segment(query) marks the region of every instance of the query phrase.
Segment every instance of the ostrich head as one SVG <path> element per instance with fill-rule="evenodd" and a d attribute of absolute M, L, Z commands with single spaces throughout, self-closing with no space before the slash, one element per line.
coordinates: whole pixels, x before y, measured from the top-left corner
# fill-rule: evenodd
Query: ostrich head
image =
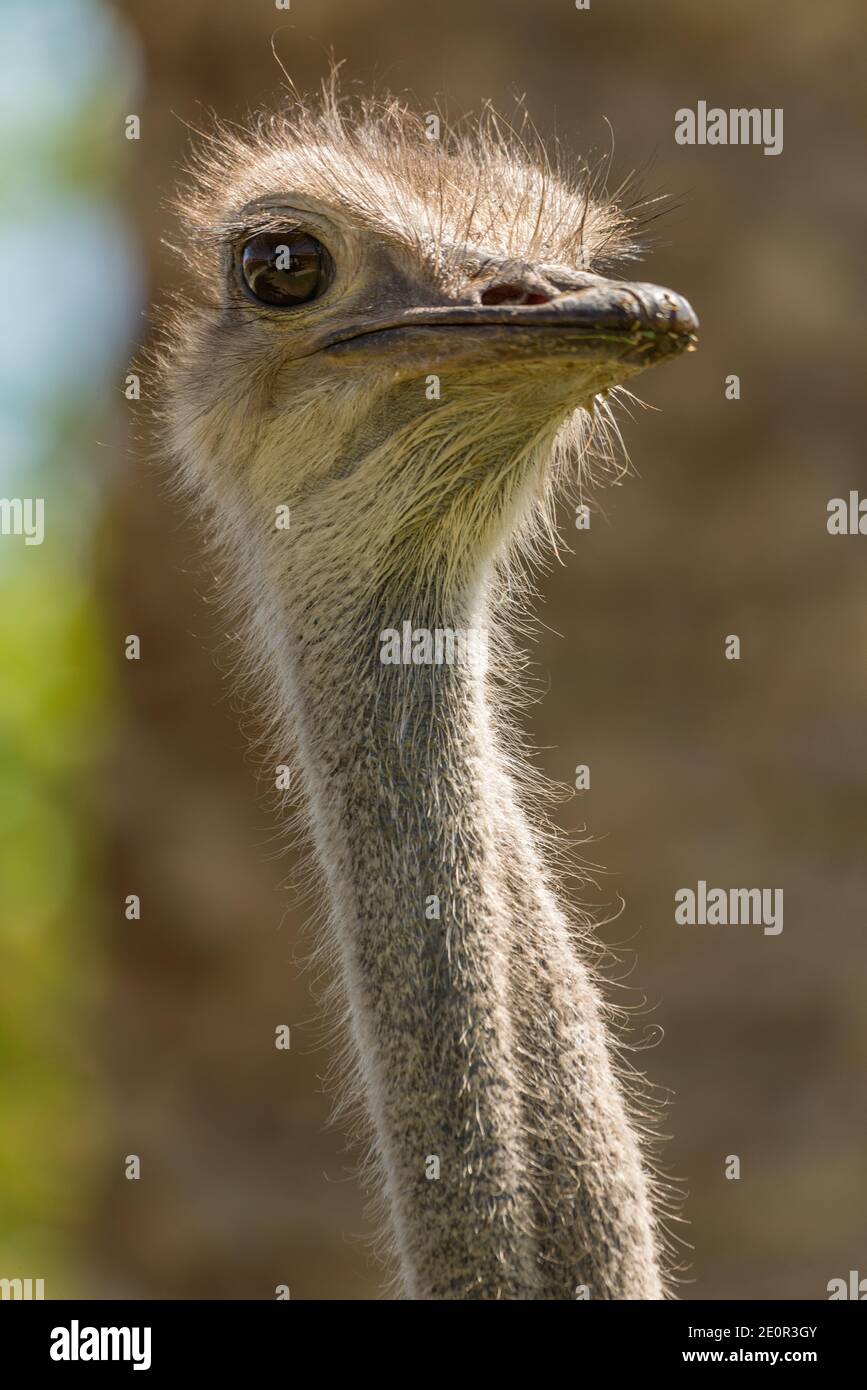
<path fill-rule="evenodd" d="M 591 177 L 572 177 L 490 119 L 470 133 L 431 141 L 427 125 L 400 105 L 364 105 L 350 116 L 328 96 L 318 108 L 262 121 L 248 138 L 221 131 L 198 158 L 196 186 L 181 205 L 191 232 L 188 254 L 207 289 L 207 304 L 178 315 L 169 359 L 168 412 L 174 447 L 198 493 L 205 492 L 246 552 L 259 555 L 259 599 L 277 583 L 299 631 L 321 598 L 339 613 L 342 595 L 472 588 L 490 560 L 533 534 L 559 462 L 581 455 L 595 408 L 605 410 L 604 393 L 647 367 L 692 346 L 697 319 L 683 297 L 654 285 L 607 277 L 605 268 L 635 254 L 630 217 L 593 190 Z M 288 508 L 291 543 L 274 527 L 277 506 Z"/>

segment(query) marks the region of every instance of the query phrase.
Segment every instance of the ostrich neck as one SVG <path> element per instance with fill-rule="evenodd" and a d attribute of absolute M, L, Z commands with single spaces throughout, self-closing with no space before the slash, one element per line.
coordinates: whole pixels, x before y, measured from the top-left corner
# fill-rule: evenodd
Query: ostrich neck
<path fill-rule="evenodd" d="M 351 617 L 352 642 L 299 642 L 293 661 L 292 694 L 316 849 L 327 890 L 350 1008 L 351 1023 L 406 1292 L 414 1298 L 649 1298 L 661 1296 L 646 1179 L 609 1056 L 596 989 L 548 889 L 530 832 L 498 753 L 482 672 L 472 663 L 383 665 L 380 632 L 410 618 L 417 629 L 426 619 L 384 603 L 379 611 Z M 431 627 L 461 628 L 461 614 L 441 606 L 425 616 Z"/>

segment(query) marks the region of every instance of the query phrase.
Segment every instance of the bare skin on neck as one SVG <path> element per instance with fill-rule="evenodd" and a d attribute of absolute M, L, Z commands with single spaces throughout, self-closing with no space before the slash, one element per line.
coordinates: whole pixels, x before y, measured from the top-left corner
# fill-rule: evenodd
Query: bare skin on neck
<path fill-rule="evenodd" d="M 246 620 L 249 677 L 262 688 L 282 757 L 291 736 L 302 771 L 309 825 L 328 899 L 330 928 L 346 996 L 353 1065 L 345 1085 L 363 1095 L 404 1294 L 412 1298 L 638 1299 L 663 1297 L 658 1214 L 633 1115 L 614 1065 L 589 928 L 560 908 L 537 816 L 522 783 L 502 687 L 514 666 L 506 632 L 521 559 L 544 535 L 552 488 L 570 459 L 579 464 L 604 394 L 644 368 L 693 346 L 696 320 L 688 304 L 670 290 L 604 275 L 612 256 L 632 251 L 629 218 L 487 129 L 463 141 L 432 145 L 407 111 L 367 109 L 348 119 L 328 97 L 318 113 L 300 109 L 249 145 L 228 134 L 209 155 L 187 209 L 209 302 L 178 312 L 164 352 L 170 438 L 185 484 L 208 509 Z M 419 631 L 485 631 L 489 659 L 382 661 L 382 634 L 408 624 Z"/>

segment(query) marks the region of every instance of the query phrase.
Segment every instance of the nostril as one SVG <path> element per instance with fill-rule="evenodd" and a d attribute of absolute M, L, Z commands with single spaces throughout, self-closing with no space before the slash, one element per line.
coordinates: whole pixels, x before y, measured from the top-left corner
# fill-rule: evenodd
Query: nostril
<path fill-rule="evenodd" d="M 525 286 L 515 282 L 503 282 L 487 286 L 480 296 L 480 302 L 484 305 L 514 304 L 529 305 L 548 303 L 552 296 L 536 290 L 530 291 Z"/>

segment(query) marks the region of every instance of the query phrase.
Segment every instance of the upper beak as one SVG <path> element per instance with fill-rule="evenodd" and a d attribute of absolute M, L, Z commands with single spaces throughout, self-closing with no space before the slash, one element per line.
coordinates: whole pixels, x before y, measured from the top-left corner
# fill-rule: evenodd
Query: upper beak
<path fill-rule="evenodd" d="M 629 365 L 633 372 L 658 361 L 695 348 L 698 319 L 689 302 L 673 291 L 653 284 L 609 280 L 597 275 L 575 275 L 576 282 L 543 302 L 486 304 L 479 302 L 414 307 L 379 322 L 368 322 L 328 344 L 329 353 L 366 349 L 375 353 L 389 346 L 416 359 L 425 352 L 440 363 L 481 362 L 510 360 L 545 361 L 554 358 Z"/>

